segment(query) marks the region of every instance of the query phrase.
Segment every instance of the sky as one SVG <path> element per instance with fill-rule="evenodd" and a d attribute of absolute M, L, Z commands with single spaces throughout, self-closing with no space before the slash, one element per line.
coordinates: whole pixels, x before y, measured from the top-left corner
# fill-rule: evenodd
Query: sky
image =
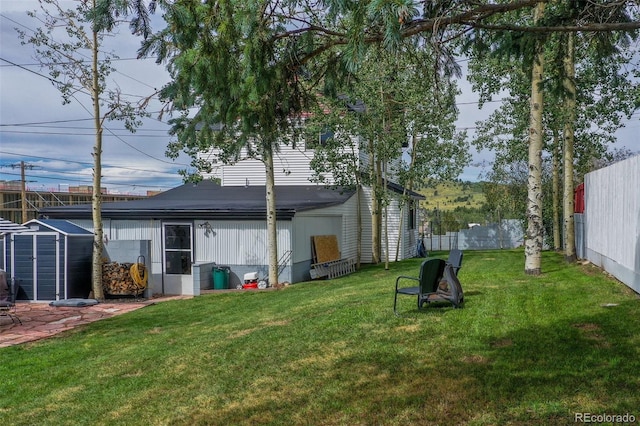
<path fill-rule="evenodd" d="M 36 0 L 0 0 L 0 181 L 20 180 L 20 162 L 25 161 L 27 186 L 32 190 L 55 191 L 71 186 L 92 185 L 92 176 L 94 136 L 90 98 L 79 93 L 71 104 L 63 105 L 61 95 L 49 79 L 48 69 L 39 67 L 32 45 L 21 45 L 16 27 L 30 34 L 40 24 L 26 14 L 27 10 L 34 10 L 39 6 Z M 103 175 L 102 184 L 112 193 L 144 194 L 148 191 L 166 190 L 183 183 L 177 170 L 189 168 L 190 159 L 183 154 L 175 160 L 165 157 L 166 148 L 171 139 L 166 115 L 160 121 L 157 114 L 152 114 L 134 134 L 129 133 L 120 122 L 106 122 L 102 155 Z M 150 95 L 167 83 L 169 76 L 163 65 L 156 64 L 153 58 L 136 59 L 140 40 L 130 35 L 127 25 L 122 25 L 114 35 L 106 40 L 102 50 L 116 53 L 120 59 L 113 62 L 116 71 L 109 76 L 109 84 L 134 99 Z M 477 105 L 478 97 L 464 80 L 460 80 L 461 93 L 457 100 L 460 116 L 456 127 L 472 132 L 477 120 L 488 118 L 492 103 L 479 110 Z M 617 146 L 640 152 L 640 139 L 636 136 L 640 128 L 637 112 L 623 129 L 617 133 L 619 140 Z M 478 181 L 484 169 L 478 163 L 491 161 L 491 153 L 472 151 L 473 165 L 466 168 L 460 178 L 469 181 Z M 156 112 L 160 110 L 160 102 L 151 102 L 149 111 Z M 156 15 L 155 29 L 162 24 Z M 62 2 L 63 6 L 71 7 L 73 2 Z"/>
<path fill-rule="evenodd" d="M 21 46 L 15 27 L 21 28 L 29 34 L 39 26 L 37 21 L 27 15 L 25 11 L 37 9 L 38 3 L 32 0 L 20 1 L 0 0 L 0 180 L 20 180 L 20 169 L 16 167 L 22 161 L 26 162 L 27 187 L 38 190 L 57 190 L 66 186 L 92 185 L 93 149 L 95 141 L 91 101 L 88 95 L 77 94 L 71 104 L 63 105 L 60 93 L 49 80 L 49 69 L 40 67 L 35 57 L 34 48 L 30 45 Z M 158 114 L 154 114 L 133 134 L 126 130 L 121 122 L 106 122 L 105 127 L 102 158 L 103 172 L 102 186 L 114 193 L 144 193 L 148 190 L 167 190 L 183 183 L 177 170 L 188 168 L 190 160 L 185 154 L 175 160 L 165 157 L 166 148 L 171 139 L 168 133 L 167 115 L 158 121 Z M 170 79 L 163 65 L 157 65 L 154 59 L 135 59 L 140 40 L 130 35 L 127 25 L 122 25 L 114 36 L 106 39 L 102 51 L 116 53 L 120 59 L 112 62 L 117 71 L 109 75 L 109 84 L 134 99 L 151 95 Z M 158 112 L 161 104 L 157 101 L 150 104 L 149 111 Z M 63 2 L 70 7 L 72 2 Z"/>

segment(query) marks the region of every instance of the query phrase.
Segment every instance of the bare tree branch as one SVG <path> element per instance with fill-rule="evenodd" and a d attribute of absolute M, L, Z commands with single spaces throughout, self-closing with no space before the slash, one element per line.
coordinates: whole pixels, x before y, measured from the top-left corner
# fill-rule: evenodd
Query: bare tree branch
<path fill-rule="evenodd" d="M 554 27 L 535 27 L 512 25 L 505 24 L 501 25 L 491 25 L 479 23 L 464 23 L 472 28 L 483 29 L 499 31 L 511 31 L 537 33 L 570 32 L 596 32 L 619 31 L 627 31 L 640 29 L 640 22 L 628 22 L 624 23 L 590 23 L 582 25 L 552 26 Z"/>

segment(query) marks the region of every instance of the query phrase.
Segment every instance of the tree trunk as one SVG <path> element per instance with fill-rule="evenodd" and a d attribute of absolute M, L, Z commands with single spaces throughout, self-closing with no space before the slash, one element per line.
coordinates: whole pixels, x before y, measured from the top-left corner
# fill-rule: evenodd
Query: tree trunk
<path fill-rule="evenodd" d="M 359 270 L 361 266 L 362 248 L 362 212 L 361 203 L 362 193 L 361 184 L 358 178 L 356 178 L 357 185 L 356 186 L 357 210 L 357 235 L 356 258 L 356 269 Z"/>
<path fill-rule="evenodd" d="M 576 110 L 576 93 L 574 51 L 574 34 L 567 34 L 566 53 L 563 63 L 564 67 L 564 77 L 563 84 L 565 91 L 565 109 L 566 119 L 564 129 L 564 184 L 563 215 L 565 242 L 565 253 L 564 257 L 567 262 L 575 262 L 576 258 L 574 218 L 574 184 L 573 180 L 574 170 L 573 164 L 574 154 L 574 130 Z"/>
<path fill-rule="evenodd" d="M 537 39 L 535 45 L 534 59 L 532 69 L 530 111 L 530 129 L 528 153 L 528 163 L 529 167 L 528 178 L 527 226 L 525 244 L 525 273 L 531 275 L 539 275 L 541 271 L 541 255 L 543 243 L 542 208 L 542 161 L 543 135 L 543 92 L 542 85 L 544 70 L 544 40 Z M 544 3 L 537 3 L 533 18 L 537 23 L 543 16 L 545 7 Z"/>
<path fill-rule="evenodd" d="M 275 180 L 272 145 L 265 143 L 263 155 L 263 160 L 265 165 L 266 177 L 266 199 L 267 221 L 268 254 L 269 266 L 269 285 L 274 286 L 278 284 L 278 258 L 277 235 L 276 197 L 275 192 Z"/>
<path fill-rule="evenodd" d="M 406 213 L 405 204 L 406 188 L 403 189 L 403 194 L 399 202 L 399 215 L 400 213 L 398 235 L 396 243 L 395 253 L 395 257 L 394 261 L 397 262 L 399 261 L 399 257 L 401 246 L 402 239 L 403 235 L 404 219 L 405 211 Z"/>
<path fill-rule="evenodd" d="M 100 114 L 100 94 L 98 62 L 98 36 L 97 32 L 93 31 L 92 66 L 92 96 L 95 130 L 95 143 L 93 155 L 94 159 L 94 168 L 92 198 L 92 215 L 94 231 L 94 237 L 92 263 L 92 283 L 93 297 L 98 300 L 104 300 L 104 294 L 102 281 L 103 230 L 101 216 L 101 204 L 102 200 L 101 191 L 101 169 L 102 135 L 103 129 Z M 93 8 L 95 8 L 95 0 L 93 2 Z"/>
<path fill-rule="evenodd" d="M 390 257 L 389 248 L 388 213 L 388 209 L 389 199 L 386 193 L 387 189 L 387 163 L 386 158 L 383 165 L 384 169 L 383 176 L 383 190 L 385 194 L 384 201 L 384 228 L 385 250 L 385 270 L 389 270 L 389 261 Z"/>
<path fill-rule="evenodd" d="M 553 219 L 553 238 L 554 250 L 559 251 L 561 250 L 562 246 L 560 227 L 560 156 L 561 151 L 560 142 L 560 138 L 557 130 L 554 130 L 553 152 L 552 157 L 552 187 Z"/>
<path fill-rule="evenodd" d="M 396 247 L 396 254 L 395 259 L 396 263 L 399 259 L 400 247 L 403 232 L 405 209 L 406 202 L 405 201 L 407 189 L 412 190 L 413 188 L 413 177 L 411 174 L 412 170 L 410 169 L 414 166 L 417 150 L 416 150 L 418 139 L 414 133 L 412 136 L 412 147 L 410 160 L 409 167 L 409 171 L 410 175 L 409 180 L 407 187 L 403 188 L 403 192 L 402 197 L 400 204 L 400 219 L 398 237 Z"/>
<path fill-rule="evenodd" d="M 377 168 L 378 162 L 375 158 L 373 148 L 373 144 L 370 143 L 370 165 L 372 190 L 371 199 L 371 210 L 372 220 L 371 224 L 372 228 L 372 241 L 371 245 L 372 255 L 372 262 L 375 264 L 379 264 L 381 260 L 381 240 L 380 236 L 381 232 L 381 215 L 379 179 L 380 175 Z"/>

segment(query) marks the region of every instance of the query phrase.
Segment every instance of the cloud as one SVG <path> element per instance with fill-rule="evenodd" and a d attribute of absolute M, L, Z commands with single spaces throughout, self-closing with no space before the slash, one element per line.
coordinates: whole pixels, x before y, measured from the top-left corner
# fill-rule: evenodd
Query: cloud
<path fill-rule="evenodd" d="M 79 93 L 70 105 L 62 105 L 61 95 L 48 78 L 48 70 L 37 65 L 32 47 L 21 45 L 14 27 L 28 31 L 37 27 L 38 22 L 28 17 L 25 11 L 39 8 L 36 1 L 0 0 L 0 58 L 0 85 L 2 89 L 0 102 L 0 180 L 18 179 L 19 175 L 10 165 L 25 161 L 37 167 L 27 170 L 33 185 L 90 184 L 92 171 L 94 142 L 91 99 L 86 95 Z M 169 124 L 157 121 L 157 116 L 146 120 L 135 134 L 128 133 L 120 122 L 107 122 L 103 143 L 103 186 L 118 192 L 144 192 L 148 189 L 166 189 L 182 184 L 177 170 L 187 168 L 190 160 L 184 153 L 175 162 L 165 157 L 165 152 L 171 138 L 168 134 Z M 113 63 L 116 70 L 108 79 L 110 86 L 116 87 L 133 101 L 151 95 L 169 81 L 169 75 L 163 66 L 156 64 L 153 58 L 138 60 L 137 55 L 140 39 L 132 36 L 126 24 L 104 40 L 103 51 L 113 51 L 121 58 Z M 462 92 L 458 99 L 460 118 L 456 124 L 459 129 L 465 128 L 472 134 L 477 121 L 488 117 L 492 110 L 492 103 L 479 110 L 476 103 L 478 99 L 467 80 L 459 80 Z M 636 136 L 638 129 L 638 115 L 628 121 L 628 126 L 617 133 L 619 137 L 618 147 L 625 146 L 633 151 L 640 151 L 640 140 Z M 478 180 L 483 167 L 471 165 L 465 169 L 461 178 L 465 180 Z M 475 151 L 472 152 L 474 164 L 492 160 L 493 154 L 487 151 Z M 154 29 L 160 29 L 163 23 L 160 16 L 154 15 L 153 20 Z M 162 106 L 156 98 L 150 105 L 150 111 L 158 111 Z M 62 2 L 65 7 L 73 7 L 75 2 Z"/>
<path fill-rule="evenodd" d="M 30 33 L 39 23 L 27 16 L 26 11 L 36 9 L 39 3 L 33 1 L 2 1 L 0 5 L 1 66 L 0 83 L 2 94 L 0 102 L 0 180 L 14 180 L 18 178 L 10 165 L 24 161 L 33 166 L 27 170 L 29 184 L 56 187 L 62 183 L 91 185 L 95 137 L 91 99 L 87 94 L 77 93 L 71 104 L 63 105 L 61 94 L 50 80 L 48 69 L 38 65 L 32 46 L 21 46 L 15 26 Z M 148 189 L 167 189 L 182 184 L 178 169 L 186 168 L 190 160 L 184 154 L 175 161 L 165 157 L 166 148 L 171 139 L 168 133 L 169 125 L 151 117 L 133 134 L 126 131 L 122 122 L 106 122 L 102 148 L 103 185 L 112 190 L 122 192 L 144 192 Z M 133 103 L 153 94 L 169 81 L 167 70 L 152 59 L 136 59 L 140 39 L 130 35 L 127 25 L 123 25 L 118 31 L 106 38 L 101 50 L 108 52 L 114 51 L 120 59 L 113 62 L 115 70 L 108 78 L 109 86 L 117 89 Z M 161 107 L 159 100 L 152 100 L 148 111 L 157 112 Z M 62 2 L 64 7 L 73 7 L 75 2 Z"/>

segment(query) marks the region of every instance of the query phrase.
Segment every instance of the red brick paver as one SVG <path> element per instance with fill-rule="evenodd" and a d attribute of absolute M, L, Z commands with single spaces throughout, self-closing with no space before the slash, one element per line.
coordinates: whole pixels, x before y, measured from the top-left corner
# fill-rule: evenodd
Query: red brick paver
<path fill-rule="evenodd" d="M 45 303 L 17 302 L 15 314 L 22 320 L 22 325 L 13 322 L 10 317 L 0 315 L 0 348 L 47 338 L 64 331 L 69 330 L 80 325 L 126 313 L 160 301 L 175 299 L 171 298 L 160 298 L 143 301 L 101 303 L 92 306 L 78 307 L 55 307 Z"/>

